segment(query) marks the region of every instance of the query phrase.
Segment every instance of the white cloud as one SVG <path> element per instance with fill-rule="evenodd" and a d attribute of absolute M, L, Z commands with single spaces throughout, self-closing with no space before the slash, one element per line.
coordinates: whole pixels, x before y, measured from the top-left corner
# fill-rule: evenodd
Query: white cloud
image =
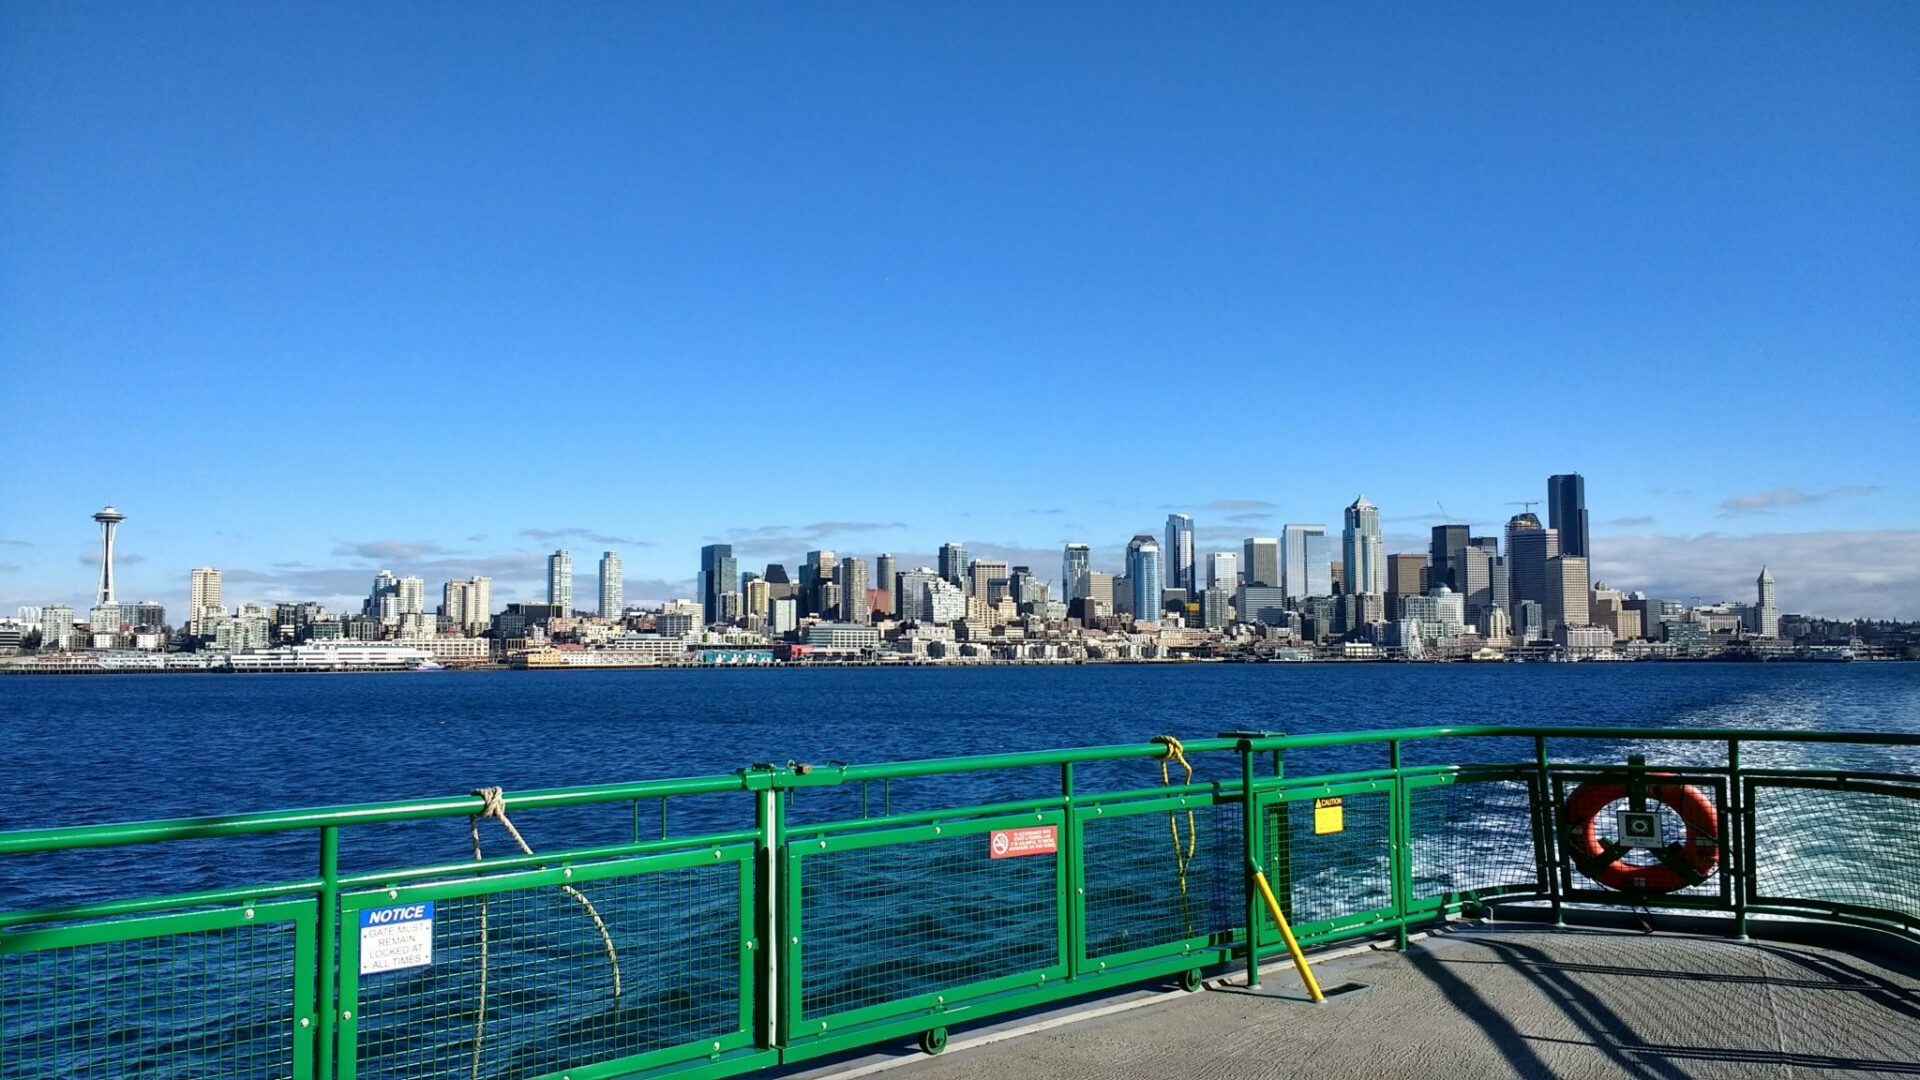
<path fill-rule="evenodd" d="M 1779 608 L 1784 612 L 1851 618 L 1920 619 L 1920 530 L 1753 534 L 1742 536 L 1708 533 L 1695 536 L 1643 535 L 1596 538 L 1593 578 L 1626 590 L 1640 590 L 1661 598 L 1686 601 L 1697 595 L 1704 601 L 1751 600 L 1761 565 L 1768 566 L 1776 580 Z"/>

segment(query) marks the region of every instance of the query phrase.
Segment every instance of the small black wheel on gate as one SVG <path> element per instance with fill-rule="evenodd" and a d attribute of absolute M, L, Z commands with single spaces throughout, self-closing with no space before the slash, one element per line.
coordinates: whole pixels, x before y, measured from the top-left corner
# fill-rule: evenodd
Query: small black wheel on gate
<path fill-rule="evenodd" d="M 946 1027 L 936 1027 L 921 1034 L 919 1041 L 919 1048 L 928 1055 L 936 1055 L 941 1053 L 946 1047 L 948 1040 L 948 1033 Z"/>

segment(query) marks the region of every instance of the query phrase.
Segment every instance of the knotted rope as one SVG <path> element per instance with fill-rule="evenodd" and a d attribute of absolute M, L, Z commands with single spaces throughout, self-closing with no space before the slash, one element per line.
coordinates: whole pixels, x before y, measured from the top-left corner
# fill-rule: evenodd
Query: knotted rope
<path fill-rule="evenodd" d="M 480 822 L 488 819 L 497 820 L 524 855 L 531 856 L 533 851 L 506 814 L 504 790 L 499 787 L 482 787 L 471 793 L 482 800 L 481 812 L 470 817 L 470 833 L 474 862 L 484 859 L 480 835 Z M 478 1001 L 471 1076 L 479 1080 L 486 1014 L 488 982 L 488 903 L 486 894 L 480 896 L 480 958 Z M 560 885 L 560 890 L 583 907 L 602 940 L 611 968 L 613 997 L 618 1000 L 623 990 L 617 954 L 608 929 L 591 901 L 572 885 Z"/>
<path fill-rule="evenodd" d="M 1169 820 L 1183 909 L 1185 911 L 1188 897 L 1187 872 L 1197 850 L 1197 833 L 1193 808 L 1189 806 L 1186 811 L 1186 843 L 1182 843 L 1177 811 L 1170 811 Z M 1185 756 L 1181 741 L 1170 735 L 1156 736 L 1152 741 L 1167 746 L 1167 752 L 1160 761 L 1163 787 L 1171 786 L 1169 761 L 1177 761 L 1185 770 L 1184 784 L 1192 785 L 1194 769 Z"/>

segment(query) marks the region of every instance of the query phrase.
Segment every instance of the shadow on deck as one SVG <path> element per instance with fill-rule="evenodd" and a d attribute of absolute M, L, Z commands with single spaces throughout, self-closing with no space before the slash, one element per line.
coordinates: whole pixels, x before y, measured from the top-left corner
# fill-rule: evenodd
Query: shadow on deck
<path fill-rule="evenodd" d="M 1907 954 L 1850 941 L 1837 947 L 1600 929 L 1564 929 L 1503 923 L 1496 926 L 1461 926 L 1421 939 L 1405 954 L 1376 949 L 1330 960 L 1320 967 L 1322 985 L 1359 981 L 1368 989 L 1315 1006 L 1303 1002 L 1290 967 L 1267 967 L 1260 989 L 1216 984 L 1210 990 L 981 1045 L 958 1031 L 947 1055 L 896 1063 L 886 1071 L 901 1080 L 983 1080 L 1019 1077 L 1089 1078 L 1242 1077 L 1522 1076 L 1527 1077 L 1920 1076 L 1920 973 Z"/>

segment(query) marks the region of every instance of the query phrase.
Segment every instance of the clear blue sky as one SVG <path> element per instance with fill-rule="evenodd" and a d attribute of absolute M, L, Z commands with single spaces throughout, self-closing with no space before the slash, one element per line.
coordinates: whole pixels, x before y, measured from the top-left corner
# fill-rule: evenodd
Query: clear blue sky
<path fill-rule="evenodd" d="M 0 5 L 0 404 L 13 437 L 0 484 L 0 605 L 89 600 L 95 508 L 122 508 L 123 594 L 183 603 L 189 567 L 222 566 L 230 602 L 362 594 L 374 572 L 496 576 L 496 602 L 532 598 L 541 554 L 566 543 L 587 594 L 600 550 L 624 552 L 631 600 L 688 592 L 702 542 L 735 539 L 743 568 L 817 548 L 916 555 L 950 538 L 1029 555 L 1052 578 L 1061 541 L 1082 539 L 1107 556 L 1176 507 L 1197 516 L 1204 551 L 1294 520 L 1332 524 L 1357 493 L 1380 504 L 1393 550 L 1421 546 L 1440 509 L 1493 530 L 1561 470 L 1587 476 L 1599 578 L 1670 595 L 1746 598 L 1761 561 L 1773 564 L 1784 610 L 1920 617 L 1920 494 L 1913 473 L 1920 356 L 1920 5 L 909 5 L 19 4 Z"/>

